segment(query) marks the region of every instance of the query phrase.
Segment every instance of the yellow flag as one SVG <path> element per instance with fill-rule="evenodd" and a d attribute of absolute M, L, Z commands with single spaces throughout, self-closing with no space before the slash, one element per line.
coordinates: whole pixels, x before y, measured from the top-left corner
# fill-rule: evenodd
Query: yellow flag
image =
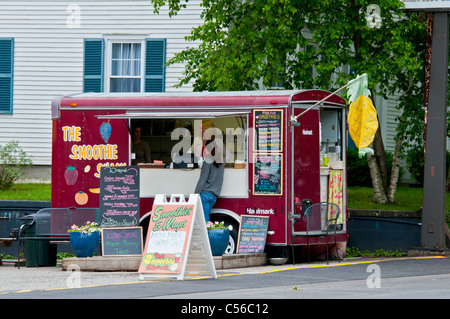
<path fill-rule="evenodd" d="M 355 144 L 358 149 L 362 149 L 368 147 L 373 141 L 376 132 L 378 128 L 377 112 L 373 105 L 371 100 L 368 96 L 360 95 L 357 99 L 350 104 L 349 112 L 348 116 L 349 128 L 349 133 Z"/>

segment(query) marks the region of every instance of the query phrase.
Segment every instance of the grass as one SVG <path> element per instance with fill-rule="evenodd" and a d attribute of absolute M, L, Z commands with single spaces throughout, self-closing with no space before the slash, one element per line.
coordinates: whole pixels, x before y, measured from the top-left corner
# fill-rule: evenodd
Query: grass
<path fill-rule="evenodd" d="M 51 201 L 51 184 L 41 183 L 27 183 L 25 184 L 17 183 L 12 186 L 12 188 L 8 190 L 0 190 L 0 200 L 19 200 L 42 201 Z"/>
<path fill-rule="evenodd" d="M 370 209 L 393 210 L 417 211 L 422 207 L 423 195 L 423 189 L 414 187 L 398 187 L 396 193 L 396 199 L 395 203 L 386 205 L 375 204 L 373 201 L 373 189 L 366 187 L 349 187 L 347 193 L 348 203 L 347 207 L 355 209 Z M 450 211 L 450 193 L 446 193 L 446 211 Z"/>
<path fill-rule="evenodd" d="M 396 202 L 393 204 L 385 205 L 381 205 L 373 203 L 373 189 L 366 187 L 349 187 L 347 196 L 348 200 L 348 207 L 355 209 L 368 209 L 391 210 L 395 210 L 418 211 L 422 206 L 422 199 L 423 189 L 414 187 L 398 187 L 396 194 Z M 14 184 L 12 188 L 8 190 L 0 190 L 0 200 L 19 200 L 42 201 L 51 201 L 51 184 L 39 183 L 19 184 Z M 450 193 L 447 193 L 446 208 L 446 212 L 450 211 Z"/>

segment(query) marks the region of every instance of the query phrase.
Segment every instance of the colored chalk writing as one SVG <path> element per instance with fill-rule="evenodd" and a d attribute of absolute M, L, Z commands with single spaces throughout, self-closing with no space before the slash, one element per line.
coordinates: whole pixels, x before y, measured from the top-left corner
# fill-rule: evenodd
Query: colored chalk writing
<path fill-rule="evenodd" d="M 238 241 L 238 254 L 249 253 L 260 253 L 264 252 L 265 244 L 267 235 L 269 220 L 269 216 L 256 216 L 242 215 L 240 225 Z"/>
<path fill-rule="evenodd" d="M 101 227 L 114 227 L 137 226 L 139 223 L 139 175 L 140 171 L 138 166 L 127 166 L 123 167 L 104 167 L 101 169 L 100 190 L 100 211 L 101 219 L 100 223 Z"/>
<path fill-rule="evenodd" d="M 282 150 L 283 139 L 282 132 L 283 134 L 282 124 L 283 110 L 254 110 L 254 117 L 255 139 L 254 147 L 255 151 L 274 152 L 281 152 Z"/>
<path fill-rule="evenodd" d="M 254 154 L 253 173 L 253 195 L 282 195 L 282 154 Z"/>
<path fill-rule="evenodd" d="M 142 227 L 138 226 L 139 227 L 125 227 L 103 228 L 102 231 L 102 252 L 103 256 L 141 256 L 143 249 Z"/>

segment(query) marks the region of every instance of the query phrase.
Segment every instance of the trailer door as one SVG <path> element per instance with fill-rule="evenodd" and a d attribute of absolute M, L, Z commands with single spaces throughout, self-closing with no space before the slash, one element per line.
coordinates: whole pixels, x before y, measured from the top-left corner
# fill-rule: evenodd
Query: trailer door
<path fill-rule="evenodd" d="M 337 224 L 337 230 L 345 231 L 346 208 L 345 145 L 346 128 L 345 123 L 345 108 L 324 105 L 314 108 L 297 118 L 298 126 L 293 126 L 292 133 L 292 180 L 292 211 L 295 212 L 295 201 L 297 200 L 306 208 L 305 202 L 311 204 L 322 202 L 330 202 L 338 205 L 342 211 Z M 328 217 L 324 211 L 322 215 L 312 216 L 309 229 L 320 230 L 326 229 Z M 310 105 L 293 105 L 293 113 L 295 117 Z M 302 223 L 296 223 L 296 231 L 306 231 L 306 225 Z"/>
<path fill-rule="evenodd" d="M 292 196 L 291 198 L 300 202 L 308 201 L 312 203 L 316 203 L 320 202 L 320 147 L 320 134 L 319 109 L 312 109 L 298 118 L 299 126 L 293 126 L 292 133 L 292 147 L 291 151 L 292 175 Z M 311 105 L 299 105 L 293 107 L 293 113 L 295 117 Z M 320 216 L 314 216 L 310 221 L 312 227 L 320 225 Z M 299 229 L 305 226 L 301 223 L 297 223 Z"/>

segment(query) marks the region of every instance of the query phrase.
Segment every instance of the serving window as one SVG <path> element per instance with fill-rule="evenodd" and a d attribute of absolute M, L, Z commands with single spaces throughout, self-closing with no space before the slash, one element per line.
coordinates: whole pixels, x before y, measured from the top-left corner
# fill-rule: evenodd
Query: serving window
<path fill-rule="evenodd" d="M 199 156 L 191 156 L 196 162 L 183 165 L 176 165 L 175 157 L 190 154 L 195 154 L 197 140 L 201 143 L 210 139 L 223 142 L 223 151 L 225 162 L 225 173 L 220 197 L 227 198 L 248 198 L 249 194 L 248 160 L 247 156 L 248 144 L 247 130 L 248 126 L 248 112 L 233 113 L 221 112 L 190 113 L 187 111 L 179 114 L 169 113 L 143 113 L 139 114 L 127 113 L 131 139 L 130 143 L 133 144 L 133 132 L 136 128 L 140 128 L 140 139 L 148 144 L 151 155 L 151 162 L 132 163 L 137 156 L 133 152 L 133 147 L 130 147 L 130 163 L 139 165 L 141 169 L 140 190 L 140 197 L 153 197 L 157 194 L 192 194 L 200 175 L 200 168 L 202 163 L 201 150 Z M 188 113 L 191 117 L 186 117 Z"/>
<path fill-rule="evenodd" d="M 186 153 L 193 153 L 195 162 L 198 163 L 202 155 L 201 148 L 198 144 L 204 145 L 207 140 L 211 139 L 222 141 L 224 149 L 226 168 L 243 167 L 247 160 L 246 156 L 247 142 L 245 131 L 247 127 L 247 116 L 224 116 L 226 117 L 210 118 L 148 118 L 130 119 L 130 129 L 132 141 L 132 146 L 130 150 L 132 163 L 145 167 L 145 164 L 159 164 L 158 168 L 175 168 L 172 164 L 176 159 L 173 157 L 186 155 Z M 151 161 L 145 160 L 133 152 L 134 137 L 134 133 L 137 129 L 140 130 L 140 139 L 148 145 L 151 156 Z M 139 157 L 139 161 L 135 160 Z"/>

